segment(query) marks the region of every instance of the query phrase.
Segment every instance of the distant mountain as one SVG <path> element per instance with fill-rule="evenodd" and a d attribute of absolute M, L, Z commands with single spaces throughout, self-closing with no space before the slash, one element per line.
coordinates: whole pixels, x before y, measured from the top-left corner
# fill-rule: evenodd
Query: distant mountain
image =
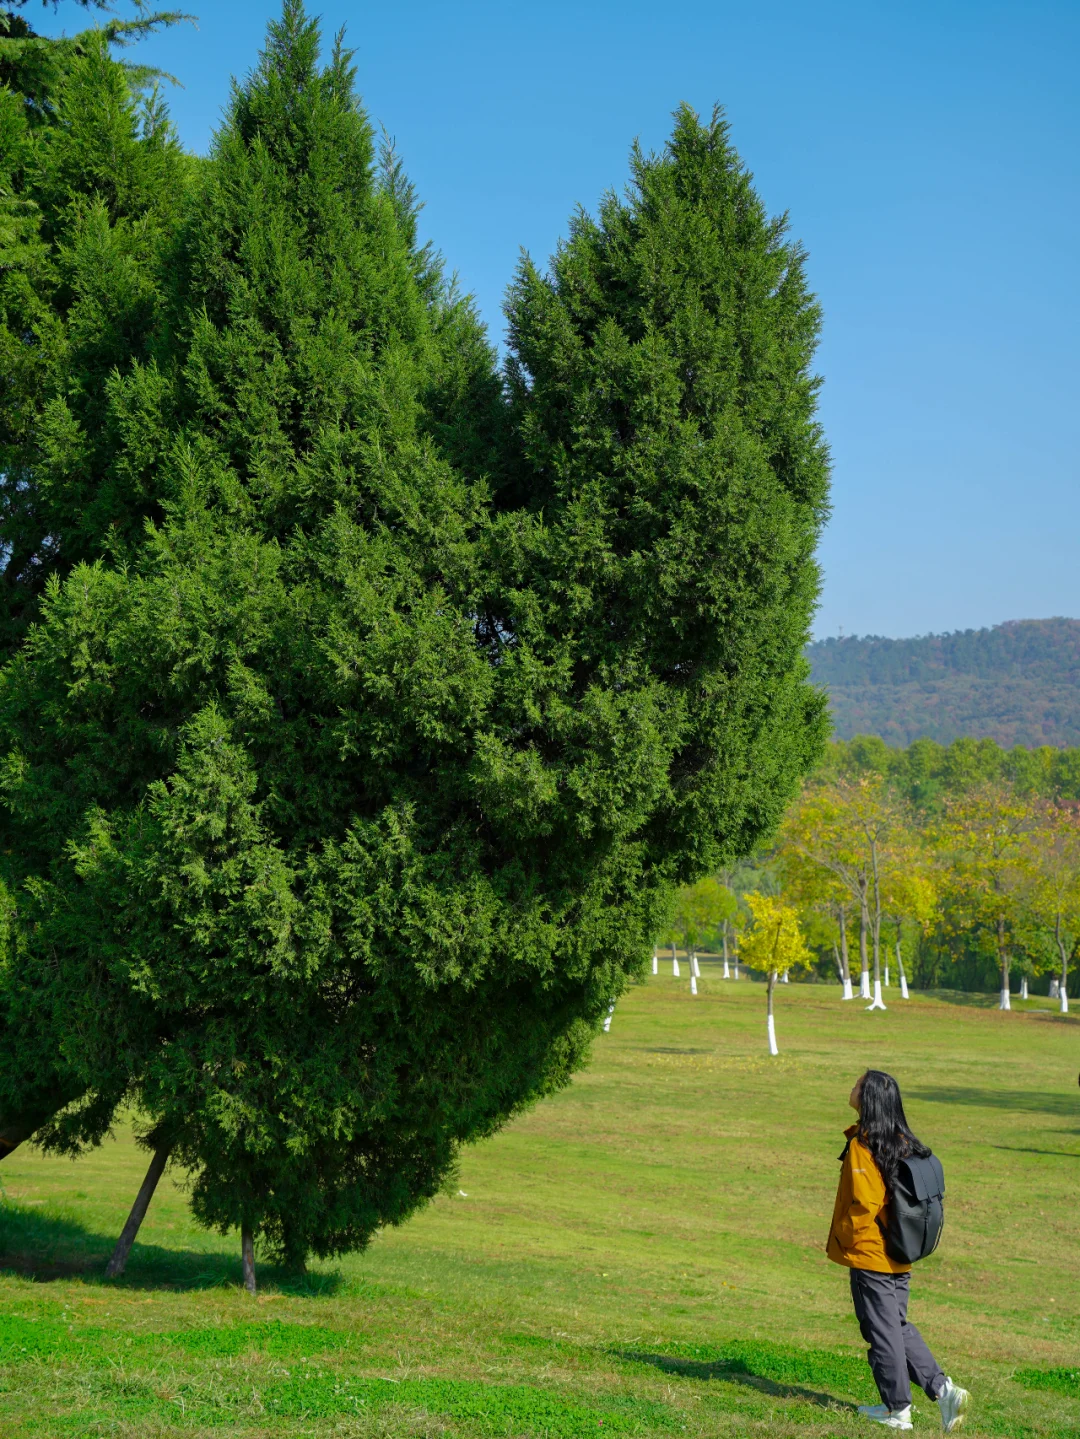
<path fill-rule="evenodd" d="M 891 744 L 904 746 L 922 736 L 946 743 L 963 736 L 992 738 L 1003 746 L 1080 746 L 1080 619 L 1056 618 L 1007 622 L 992 628 L 898 640 L 872 636 L 832 638 L 810 644 L 807 649 L 814 681 L 828 689 L 836 736 L 845 740 L 857 734 L 876 734 Z"/>

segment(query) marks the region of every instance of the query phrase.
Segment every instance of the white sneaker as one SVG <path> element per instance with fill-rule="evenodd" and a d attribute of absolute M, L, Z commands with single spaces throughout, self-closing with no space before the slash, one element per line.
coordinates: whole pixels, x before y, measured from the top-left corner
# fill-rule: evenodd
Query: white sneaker
<path fill-rule="evenodd" d="M 859 1413 L 865 1417 L 886 1427 L 902 1430 L 911 1430 L 913 1426 L 911 1419 L 911 1405 L 893 1410 L 880 1403 L 876 1405 L 865 1405 L 859 1406 Z"/>
<path fill-rule="evenodd" d="M 937 1401 L 940 1411 L 943 1433 L 952 1434 L 962 1426 L 970 1400 L 969 1392 L 955 1384 L 951 1379 L 947 1378 L 945 1387 Z"/>

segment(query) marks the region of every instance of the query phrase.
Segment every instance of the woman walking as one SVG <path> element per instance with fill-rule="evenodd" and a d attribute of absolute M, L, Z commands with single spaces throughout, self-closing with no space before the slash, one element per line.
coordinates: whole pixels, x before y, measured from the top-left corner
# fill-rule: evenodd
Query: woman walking
<path fill-rule="evenodd" d="M 911 1379 L 938 1403 L 944 1433 L 953 1434 L 962 1425 L 970 1395 L 946 1377 L 917 1329 L 907 1321 L 911 1264 L 891 1258 L 884 1244 L 889 1198 L 902 1159 L 928 1156 L 930 1152 L 909 1130 L 896 1080 L 882 1071 L 867 1070 L 852 1089 L 848 1104 L 859 1113 L 859 1122 L 845 1130 L 847 1140 L 827 1247 L 827 1257 L 849 1269 L 852 1299 L 863 1338 L 869 1346 L 868 1360 L 882 1401 L 877 1405 L 860 1407 L 860 1414 L 887 1427 L 911 1430 Z"/>

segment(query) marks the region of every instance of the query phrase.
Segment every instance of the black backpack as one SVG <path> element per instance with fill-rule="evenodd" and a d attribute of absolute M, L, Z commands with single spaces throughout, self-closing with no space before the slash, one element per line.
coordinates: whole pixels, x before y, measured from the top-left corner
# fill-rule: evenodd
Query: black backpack
<path fill-rule="evenodd" d="M 885 1247 L 889 1257 L 899 1262 L 912 1263 L 927 1257 L 934 1252 L 940 1241 L 944 1220 L 943 1205 L 945 1189 L 943 1168 L 936 1156 L 930 1154 L 924 1158 L 912 1156 L 899 1162 L 896 1181 L 890 1195 L 887 1226 L 885 1230 Z"/>

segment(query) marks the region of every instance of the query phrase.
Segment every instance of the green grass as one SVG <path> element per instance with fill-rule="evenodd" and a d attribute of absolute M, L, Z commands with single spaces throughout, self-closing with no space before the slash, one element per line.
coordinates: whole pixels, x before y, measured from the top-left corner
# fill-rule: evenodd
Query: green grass
<path fill-rule="evenodd" d="M 916 1269 L 912 1315 L 950 1373 L 976 1396 L 968 1432 L 1007 1437 L 1079 1435 L 1080 1269 L 1075 1238 L 1075 1198 L 1080 1178 L 1080 1022 L 1034 1000 L 1007 1015 L 954 995 L 891 997 L 887 1014 L 869 1014 L 824 986 L 784 986 L 778 993 L 779 1059 L 765 1053 L 763 986 L 704 978 L 699 999 L 665 975 L 620 1002 L 610 1034 L 597 1041 L 594 1065 L 571 1087 L 465 1157 L 457 1196 L 441 1198 L 408 1226 L 381 1234 L 368 1252 L 298 1279 L 263 1265 L 256 1300 L 241 1291 L 238 1244 L 197 1230 L 172 1176 L 162 1182 L 123 1281 L 106 1285 L 100 1275 L 146 1162 L 125 1133 L 76 1164 L 20 1150 L 0 1166 L 0 1437 L 101 1436 L 537 1436 L 831 1436 L 866 1433 L 854 1407 L 875 1397 L 841 1272 L 823 1254 L 851 1082 L 871 1062 L 901 1078 L 912 1123 L 944 1159 L 949 1190 L 943 1249 Z M 916 1430 L 937 1432 L 936 1408 L 916 1394 Z"/>

